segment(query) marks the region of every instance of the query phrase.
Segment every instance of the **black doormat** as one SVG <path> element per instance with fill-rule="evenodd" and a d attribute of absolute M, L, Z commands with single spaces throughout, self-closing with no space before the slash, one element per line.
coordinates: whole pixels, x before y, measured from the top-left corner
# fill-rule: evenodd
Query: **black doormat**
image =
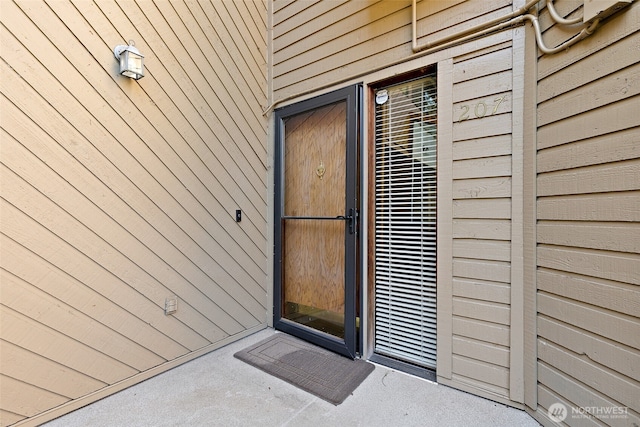
<path fill-rule="evenodd" d="M 342 403 L 374 369 L 374 365 L 359 359 L 353 360 L 308 343 L 286 334 L 279 333 L 241 351 L 233 356 L 243 361 L 321 398 L 335 405 Z"/>

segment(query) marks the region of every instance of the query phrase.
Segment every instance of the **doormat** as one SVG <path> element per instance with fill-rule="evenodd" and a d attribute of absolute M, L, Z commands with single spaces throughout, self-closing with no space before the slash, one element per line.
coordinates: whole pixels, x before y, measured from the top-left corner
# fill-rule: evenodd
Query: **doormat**
<path fill-rule="evenodd" d="M 234 354 L 235 357 L 268 373 L 336 405 L 342 403 L 361 383 L 374 369 L 374 365 L 359 359 L 353 360 L 285 334 L 279 333 L 245 349 Z"/>

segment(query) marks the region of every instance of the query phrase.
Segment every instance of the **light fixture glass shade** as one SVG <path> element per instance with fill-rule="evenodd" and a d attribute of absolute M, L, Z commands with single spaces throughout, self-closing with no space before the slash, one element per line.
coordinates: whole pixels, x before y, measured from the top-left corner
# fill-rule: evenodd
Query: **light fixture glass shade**
<path fill-rule="evenodd" d="M 144 69 L 143 60 L 144 56 L 131 44 L 129 45 L 125 45 L 117 46 L 114 50 L 114 54 L 119 61 L 119 73 L 124 76 L 138 80 L 144 76 Z"/>

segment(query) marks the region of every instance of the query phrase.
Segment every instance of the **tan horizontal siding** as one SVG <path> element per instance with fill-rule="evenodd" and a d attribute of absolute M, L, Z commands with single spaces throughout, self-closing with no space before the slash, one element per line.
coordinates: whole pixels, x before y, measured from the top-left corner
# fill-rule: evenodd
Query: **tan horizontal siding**
<path fill-rule="evenodd" d="M 301 2 L 294 0 L 275 0 L 271 3 L 273 3 L 273 15 L 275 20 L 276 14 L 281 14 L 279 20 L 283 20 L 292 15 L 298 12 L 298 10 L 292 11 L 293 12 L 288 12 L 290 10 L 301 5 L 309 4 L 311 2 Z M 283 14 L 283 10 L 288 9 L 284 14 L 284 18 L 282 18 Z M 286 14 L 289 13 L 289 15 Z"/>
<path fill-rule="evenodd" d="M 411 3 L 382 1 L 370 2 L 315 1 L 311 2 L 276 2 L 274 4 L 274 21 L 273 38 L 274 42 L 273 69 L 274 96 L 276 100 L 302 92 L 403 58 L 411 54 Z M 473 4 L 457 0 L 435 2 L 419 1 L 417 7 L 418 26 L 417 31 L 419 43 L 426 42 L 503 13 L 510 8 L 510 0 L 494 0 Z"/>
<path fill-rule="evenodd" d="M 453 145 L 453 159 L 458 160 L 487 157 L 496 157 L 511 154 L 511 134 L 506 134 L 498 136 L 464 140 L 462 141 L 456 141 Z M 458 111 L 459 115 L 461 112 L 459 109 Z"/>
<path fill-rule="evenodd" d="M 453 339 L 453 353 L 470 358 L 472 358 L 507 368 L 509 367 L 509 351 L 508 347 L 498 346 L 486 342 L 464 337 L 455 336 Z"/>
<path fill-rule="evenodd" d="M 472 259 L 478 257 L 478 254 L 482 254 L 483 259 L 498 261 L 509 261 L 511 254 L 511 244 L 508 242 L 497 240 L 467 239 L 456 238 L 453 243 L 453 253 L 456 258 L 467 258 Z"/>
<path fill-rule="evenodd" d="M 14 419 L 20 420 L 29 417 L 33 416 L 48 409 L 62 404 L 70 400 L 47 390 L 39 389 L 38 387 L 4 375 L 0 375 L 0 390 L 3 396 L 3 407 L 8 409 L 2 410 L 12 414 Z M 2 419 L 3 425 L 9 425 Z"/>
<path fill-rule="evenodd" d="M 362 2 L 321 2 L 315 4 L 281 25 L 274 25 L 274 90 L 279 89 L 312 77 L 321 78 L 321 73 L 334 73 L 335 66 L 347 66 L 358 60 L 373 60 L 372 56 L 397 47 L 401 39 L 398 29 L 410 25 L 410 5 L 399 2 L 376 2 L 369 4 Z"/>
<path fill-rule="evenodd" d="M 169 357 L 173 353 L 185 353 L 188 347 L 199 348 L 208 341 L 196 334 L 188 333 L 183 337 L 176 337 L 175 342 L 167 337 L 162 328 L 154 327 L 140 319 L 131 316 L 129 311 L 135 306 L 124 304 L 124 300 L 107 299 L 109 289 L 115 290 L 115 286 L 102 289 L 83 286 L 81 275 L 71 275 L 75 272 L 63 270 L 46 261 L 45 253 L 40 253 L 41 257 L 33 257 L 33 252 L 11 239 L 2 237 L 3 258 L 11 267 L 6 280 L 19 280 L 32 285 L 31 293 L 39 294 L 46 291 L 46 295 L 55 299 L 57 305 L 68 306 L 68 311 L 85 318 L 86 322 L 93 323 L 92 329 L 107 329 L 116 330 L 125 338 L 148 348 L 155 342 L 161 342 L 171 351 L 159 350 L 159 354 Z M 141 304 L 142 300 L 131 294 L 124 297 L 132 299 L 134 304 Z M 36 258 L 30 263 L 19 262 L 30 258 Z M 128 340 L 122 339 L 122 345 L 126 344 Z M 110 300 L 119 304 L 109 304 Z M 155 322 L 164 320 L 158 317 Z M 35 245 L 31 249 L 38 250 Z M 7 289 L 7 296 L 11 294 Z"/>
<path fill-rule="evenodd" d="M 608 134 L 549 148 L 539 152 L 537 166 L 539 172 L 543 172 L 581 167 L 632 159 L 640 157 L 640 146 L 637 142 L 637 128 L 630 128 L 625 130 L 613 132 Z M 606 151 L 601 147 L 607 147 Z"/>
<path fill-rule="evenodd" d="M 52 113 L 45 108 L 40 108 L 45 104 L 23 103 L 20 93 L 32 94 L 30 88 L 18 84 L 7 90 L 29 116 L 12 108 L 7 112 L 20 127 L 12 128 L 12 133 L 26 145 L 31 151 L 57 169 L 62 168 L 61 172 L 64 177 L 90 195 L 105 192 L 105 184 L 119 196 L 114 201 L 103 198 L 95 200 L 99 205 L 115 208 L 125 221 L 135 221 L 140 224 L 136 216 L 131 217 L 133 209 L 144 217 L 152 216 L 156 222 L 151 224 L 155 229 L 164 229 L 169 238 L 179 247 L 184 240 L 185 233 L 174 224 L 184 210 L 172 197 L 165 198 L 166 204 L 160 212 L 166 212 L 169 216 L 155 214 L 159 209 L 153 199 L 166 192 L 150 175 L 140 174 L 137 180 L 144 180 L 136 185 L 117 168 L 118 160 L 134 167 L 135 160 L 123 155 L 116 158 L 114 153 L 111 163 L 102 161 L 104 154 L 112 143 L 106 131 L 102 129 L 97 130 L 95 134 L 82 135 L 74 129 L 66 130 L 62 126 L 47 123 L 45 127 L 46 133 L 33 127 L 31 119 L 44 122 Z M 87 158 L 84 163 L 97 172 L 102 172 L 102 176 L 94 177 L 73 157 Z M 103 143 L 96 147 L 84 142 L 98 136 L 106 138 Z M 192 225 L 186 224 L 193 229 L 193 235 L 204 232 L 203 228 L 196 223 Z M 85 143 L 66 144 L 67 136 L 69 132 L 76 141 Z M 70 114 L 75 106 L 69 98 L 70 104 L 61 113 Z M 64 149 L 53 143 L 54 140 L 60 142 Z M 154 233 L 151 229 L 144 234 L 152 235 Z M 187 250 L 198 251 L 197 246 Z M 204 248 L 213 246 L 209 242 Z M 81 115 L 78 109 L 76 116 Z M 90 115 L 86 120 L 91 121 Z"/>
<path fill-rule="evenodd" d="M 635 285 L 621 282 L 586 276 L 568 275 L 561 271 L 540 269 L 538 273 L 539 283 L 539 290 L 598 307 L 631 316 L 635 316 L 640 310 L 640 295 Z"/>
<path fill-rule="evenodd" d="M 541 292 L 538 297 L 540 306 L 539 313 L 546 316 L 554 318 L 569 324 L 579 326 L 587 330 L 636 349 L 640 348 L 640 324 L 631 316 L 617 313 L 597 306 L 593 306 L 573 300 Z"/>
<path fill-rule="evenodd" d="M 24 418 L 24 416 L 0 409 L 0 418 L 2 422 L 7 424 L 8 425 L 14 424 Z M 2 385 L 0 383 L 0 390 L 2 389 Z M 1 375 L 0 378 L 2 378 Z"/>
<path fill-rule="evenodd" d="M 467 120 L 460 122 L 462 111 L 456 111 L 455 120 L 453 131 L 453 138 L 454 142 L 466 140 L 497 136 L 510 134 L 512 130 L 511 115 L 507 114 L 485 117 L 481 120 Z"/>
<path fill-rule="evenodd" d="M 0 351 L 2 355 L 0 362 L 0 374 L 5 373 L 10 374 L 15 379 L 69 399 L 78 398 L 96 389 L 103 388 L 106 384 L 86 376 L 42 356 L 31 352 L 8 342 L 0 340 Z"/>
<path fill-rule="evenodd" d="M 539 91 L 543 93 L 546 80 L 551 75 L 565 71 L 572 71 L 568 67 L 586 60 L 593 56 L 593 63 L 600 62 L 595 71 L 595 78 L 601 69 L 612 68 L 603 62 L 609 60 L 618 65 L 614 65 L 613 69 L 620 69 L 629 64 L 629 59 L 624 57 L 629 54 L 633 57 L 634 48 L 627 49 L 625 45 L 616 44 L 631 35 L 636 41 L 633 45 L 637 47 L 637 32 L 640 13 L 635 4 L 597 29 L 597 36 L 587 38 L 583 41 L 571 47 L 571 53 L 567 55 L 545 55 L 540 57 L 538 63 L 538 71 Z M 545 42 L 548 46 L 556 46 L 574 35 L 576 31 L 568 31 L 556 25 L 544 32 Z M 548 12 L 544 11 L 542 17 L 549 22 Z M 578 75 L 579 80 L 585 78 Z M 631 63 L 638 62 L 631 59 Z M 561 78 L 558 74 L 557 78 Z"/>
<path fill-rule="evenodd" d="M 487 239 L 496 240 L 510 240 L 511 225 L 509 219 L 464 219 L 458 218 L 453 220 L 453 238 L 460 238 Z"/>
<path fill-rule="evenodd" d="M 636 63 L 633 53 L 640 49 L 640 42 L 637 37 L 630 36 L 617 41 L 606 49 L 601 49 L 586 57 L 567 66 L 564 71 L 571 73 L 571 79 L 567 79 L 565 74 L 561 73 L 551 74 L 544 79 L 544 83 L 538 87 L 538 101 L 542 103 L 552 98 L 563 94 L 572 90 L 606 77 L 620 70 L 624 72 L 625 68 Z"/>
<path fill-rule="evenodd" d="M 159 306 L 163 305 L 164 297 L 179 293 L 187 302 L 193 297 L 192 304 L 185 304 L 185 321 L 200 333 L 212 339 L 217 335 L 210 329 L 211 323 L 200 313 L 207 312 L 220 316 L 219 326 L 229 334 L 242 330 L 241 324 L 223 311 L 219 306 L 191 284 L 174 269 L 164 263 L 162 259 L 138 241 L 116 224 L 109 221 L 105 214 L 99 211 L 89 204 L 79 204 L 82 200 L 75 194 L 65 194 L 56 184 L 62 185 L 62 182 L 46 181 L 53 188 L 43 188 L 44 191 L 61 196 L 62 200 L 53 200 L 31 188 L 29 183 L 22 180 L 14 172 L 2 168 L 2 181 L 11 187 L 11 193 L 5 191 L 3 195 L 10 203 L 23 212 L 29 212 L 31 219 L 25 220 L 17 212 L 7 219 L 15 232 L 28 234 L 28 230 L 33 221 L 42 225 L 67 243 L 110 272 L 120 272 L 121 279 L 126 282 L 132 279 L 137 279 L 137 290 Z M 53 176 L 45 175 L 47 169 L 42 169 L 43 174 L 33 174 L 53 180 Z M 75 216 L 68 213 L 76 208 Z M 217 292 L 217 296 L 223 296 L 222 292 Z M 39 186 L 43 183 L 32 183 Z"/>
<path fill-rule="evenodd" d="M 500 198 L 509 197 L 511 193 L 511 179 L 508 177 L 501 177 L 480 178 L 472 179 L 458 179 L 453 184 L 453 197 L 457 199 L 474 197 L 475 198 Z"/>
<path fill-rule="evenodd" d="M 631 408 L 637 408 L 637 397 L 640 393 L 640 387 L 637 381 L 631 381 L 626 378 L 618 376 L 615 381 L 611 381 L 611 374 L 605 366 L 601 366 L 595 363 L 585 356 L 578 354 L 574 354 L 566 349 L 555 344 L 543 340 L 539 340 L 538 345 L 538 356 L 541 362 L 548 364 L 555 367 L 560 371 L 582 383 L 584 388 L 595 390 L 619 403 L 617 406 L 625 406 Z"/>
<path fill-rule="evenodd" d="M 511 202 L 509 198 L 501 198 L 497 199 L 470 199 L 454 200 L 453 205 L 454 218 L 471 218 L 478 219 L 482 218 L 491 219 L 509 219 L 511 216 Z"/>
<path fill-rule="evenodd" d="M 511 175 L 511 156 L 496 156 L 492 157 L 485 157 L 477 159 L 460 160 L 454 161 L 453 176 L 455 180 L 470 178 L 499 177 L 507 177 Z"/>
<path fill-rule="evenodd" d="M 462 56 L 457 60 L 453 75 L 454 81 L 459 83 L 491 74 L 506 72 L 510 73 L 513 65 L 513 58 L 511 50 L 506 48 L 511 45 L 502 45 L 492 46 L 491 50 L 487 51 L 483 51 L 479 55 L 476 51 L 473 56 L 469 58 Z M 509 84 L 512 82 L 503 82 L 503 84 Z M 479 87 L 474 90 L 481 90 Z M 500 83 L 493 83 L 497 85 Z"/>
<path fill-rule="evenodd" d="M 438 38 L 447 36 L 459 31 L 501 16 L 511 12 L 511 0 L 489 0 L 478 2 L 471 2 L 463 0 L 433 1 L 424 1 L 418 2 L 417 16 L 418 20 L 417 36 L 419 44 L 427 42 L 432 38 Z"/>
<path fill-rule="evenodd" d="M 154 324 L 155 328 L 168 335 L 173 335 L 188 348 L 192 346 L 203 346 L 207 341 L 201 336 L 193 331 L 186 331 L 180 337 L 181 325 L 172 318 L 166 318 L 158 308 L 159 300 L 164 294 L 154 288 L 155 282 L 149 277 L 137 277 L 135 271 L 130 272 L 123 268 L 124 257 L 115 253 L 109 254 L 107 248 L 102 252 L 92 248 L 92 244 L 99 243 L 99 239 L 94 236 L 84 227 L 78 227 L 76 223 L 66 224 L 59 220 L 55 224 L 60 234 L 73 233 L 73 242 L 77 247 L 65 241 L 39 223 L 8 203 L 3 202 L 2 226 L 6 235 L 22 245 L 30 251 L 29 257 L 37 257 L 32 264 L 27 261 L 27 266 L 44 265 L 43 272 L 51 268 L 48 263 L 64 271 L 103 295 L 108 296 L 108 304 L 116 303 L 131 313 L 137 313 L 142 320 Z M 17 275 L 20 269 L 12 264 L 8 264 L 3 268 Z M 123 283 L 138 278 L 133 287 L 122 287 Z M 100 263 L 95 262 L 89 255 L 100 254 Z M 122 271 L 122 278 L 111 272 L 109 268 Z M 27 189 L 16 179 L 16 189 Z M 153 292 L 159 295 L 155 303 L 153 297 L 147 292 Z M 3 174 L 3 182 L 9 182 L 9 174 Z M 52 220 L 58 211 L 52 210 L 49 215 Z M 48 213 L 39 207 L 39 213 L 44 216 Z M 47 199 L 39 199 L 44 204 Z M 191 312 L 188 306 L 185 313 Z M 8 256 L 7 261 L 14 259 Z M 28 205 L 24 209 L 32 207 Z M 147 296 L 144 292 L 146 287 Z"/>
<path fill-rule="evenodd" d="M 487 67 L 484 63 L 477 63 L 466 64 L 467 60 L 463 66 L 458 63 L 454 64 L 454 71 L 458 66 L 471 68 L 478 67 L 482 67 L 483 74 L 473 79 L 454 82 L 456 87 L 453 99 L 455 108 L 459 102 L 481 99 L 485 97 L 493 97 L 512 90 L 512 73 L 511 69 L 503 70 L 502 66 Z M 506 53 L 511 55 L 512 53 L 510 49 L 505 49 Z"/>
<path fill-rule="evenodd" d="M 508 305 L 493 302 L 473 300 L 473 299 L 461 297 L 454 297 L 453 302 L 453 309 L 454 315 L 471 318 L 504 325 L 508 325 L 510 316 Z"/>
<path fill-rule="evenodd" d="M 36 288 L 16 277 L 3 272 L 1 277 L 8 290 L 3 293 L 3 301 L 14 310 L 34 320 L 46 325 L 99 351 L 136 369 L 141 370 L 161 363 L 165 360 L 179 356 L 187 352 L 187 349 L 165 337 L 154 337 L 160 345 L 149 345 L 149 339 L 139 343 L 111 329 L 56 299 L 44 291 Z M 54 288 L 48 291 L 55 292 Z"/>
<path fill-rule="evenodd" d="M 512 180 L 512 124 L 513 54 L 511 42 L 499 41 L 494 44 L 454 59 L 453 70 L 453 138 L 452 199 L 453 215 L 453 298 L 452 381 L 465 389 L 475 390 L 486 396 L 508 398 L 510 386 L 509 374 L 511 353 L 511 296 Z"/>
<path fill-rule="evenodd" d="M 220 214 L 224 212 L 221 205 L 210 193 L 215 193 L 217 198 L 228 203 L 239 203 L 243 200 L 234 201 L 228 194 L 229 190 L 222 187 L 216 178 L 207 182 L 209 187 L 205 188 L 202 182 L 203 177 L 196 177 L 178 156 L 168 141 L 160 137 L 160 131 L 167 137 L 175 137 L 179 141 L 185 138 L 176 133 L 174 126 L 170 126 L 163 122 L 163 128 L 157 128 L 157 125 L 144 119 L 141 114 L 135 115 L 136 108 L 132 108 L 132 115 L 127 120 L 139 119 L 138 125 L 141 129 L 132 129 L 126 126 L 110 126 L 110 121 L 123 121 L 116 111 L 103 108 L 105 102 L 95 98 L 83 99 L 82 94 L 92 90 L 89 86 L 85 87 L 77 84 L 67 85 L 66 89 L 78 99 L 82 99 L 86 108 L 108 128 L 118 140 L 128 141 L 137 139 L 139 134 L 144 138 L 151 139 L 158 138 L 158 143 L 148 145 L 155 150 L 155 155 L 151 155 L 147 146 L 140 144 L 127 146 L 134 156 L 136 161 L 141 163 L 153 176 L 162 176 L 165 181 L 160 183 L 168 190 L 178 192 L 179 196 L 173 195 L 180 203 L 191 210 L 193 216 L 201 212 L 201 217 L 211 218 L 209 212 Z M 47 46 L 47 41 L 43 39 L 34 53 L 51 72 L 73 74 L 77 73 L 70 65 L 49 54 L 52 48 Z M 67 108 L 66 103 L 57 105 L 70 120 L 80 120 L 73 124 L 79 129 L 84 129 L 82 124 L 90 122 L 91 118 L 83 115 L 84 108 Z M 50 84 L 46 78 L 46 72 L 33 73 L 32 79 L 39 79 L 37 88 L 46 98 L 65 97 L 65 92 L 49 90 Z M 113 106 L 122 101 L 127 105 L 126 100 L 120 98 L 110 89 L 107 82 L 102 83 L 96 88 Z M 194 139 L 193 143 L 200 141 L 202 149 L 206 149 L 206 158 L 215 163 L 211 166 L 221 165 L 201 139 Z M 191 156 L 194 166 L 202 164 L 202 160 L 193 156 L 193 151 L 184 143 L 179 147 L 184 147 L 183 154 Z M 193 186 L 191 193 L 199 193 L 201 201 L 190 197 L 182 190 L 186 185 Z M 230 215 L 220 216 L 221 225 L 231 226 L 234 222 Z M 251 239 L 246 239 L 246 249 L 237 248 L 242 252 L 255 246 Z M 212 170 L 223 172 L 224 168 L 216 169 L 212 167 L 201 168 L 202 174 Z M 117 148 L 111 144 L 103 152 L 108 155 Z M 251 200 L 259 200 L 259 197 L 246 198 L 248 210 L 252 205 Z M 229 176 L 229 182 L 242 181 L 242 173 L 233 179 Z M 101 127 L 95 127 L 90 130 L 103 134 Z M 152 118 L 159 119 L 173 116 L 156 115 Z M 151 196 L 155 195 L 154 191 L 147 190 L 146 193 Z M 182 115 L 174 113 L 177 121 L 181 119 Z M 127 159 L 125 154 L 125 159 L 113 160 L 116 164 Z M 224 156 L 226 151 L 222 149 L 218 155 Z M 112 62 L 104 67 L 110 71 Z M 228 164 L 234 164 L 230 156 Z M 203 201 L 208 211 L 202 208 Z M 161 97 L 161 101 L 167 101 L 166 97 Z M 22 65 L 15 63 L 14 68 Z M 226 233 L 221 227 L 220 233 Z M 247 219 L 254 217 L 247 214 Z M 201 220 L 205 223 L 211 219 Z M 152 86 L 155 80 L 150 79 Z M 28 105 L 22 108 L 32 108 Z M 151 111 L 158 113 L 152 107 Z M 23 71 L 22 76 L 27 77 Z M 34 33 L 35 37 L 40 33 Z M 159 94 L 161 88 L 157 88 Z M 135 164 L 132 169 L 136 170 Z"/>
<path fill-rule="evenodd" d="M 540 363 L 538 370 L 538 374 L 541 382 L 550 386 L 540 389 L 541 400 L 545 413 L 550 405 L 557 402 L 563 402 L 571 415 L 572 402 L 588 402 L 588 407 L 603 408 L 619 408 L 624 407 L 621 403 L 608 397 L 597 389 L 587 387 L 580 381 L 544 363 Z M 607 424 L 615 426 L 623 426 L 637 424 L 640 420 L 638 413 L 627 408 L 627 412 L 622 418 L 610 418 L 606 420 Z M 593 418 L 575 419 L 572 417 L 570 422 L 577 425 L 603 425 Z"/>
<path fill-rule="evenodd" d="M 637 423 L 640 418 L 640 355 L 640 208 L 640 151 L 636 142 L 640 123 L 636 106 L 640 98 L 640 34 L 639 30 L 640 6 L 634 4 L 601 26 L 592 36 L 577 44 L 564 54 L 540 56 L 538 64 L 538 83 L 537 226 L 537 300 L 538 414 L 543 420 L 550 404 L 561 402 L 569 407 L 626 407 L 628 415 L 623 419 L 566 419 L 569 426 L 592 422 L 601 425 L 627 425 Z M 544 36 L 549 44 L 562 42 L 570 33 L 551 25 L 544 10 L 546 23 Z"/>
<path fill-rule="evenodd" d="M 541 220 L 595 221 L 631 221 L 635 222 L 640 221 L 640 212 L 637 208 L 640 191 L 625 191 L 627 192 L 604 193 L 589 195 L 577 195 L 559 196 L 540 198 L 537 203 L 538 217 Z"/>
<path fill-rule="evenodd" d="M 230 341 L 266 324 L 267 222 L 267 119 L 261 114 L 267 103 L 267 2 L 247 2 L 49 2 L 19 1 L 2 3 L 1 25 L 0 98 L 2 105 L 0 174 L 2 182 L 0 227 L 2 299 L 0 328 L 1 426 L 32 417 L 27 423 L 40 423 L 71 408 L 139 381 Z M 137 82 L 117 75 L 113 48 L 131 38 L 145 57 L 145 77 Z M 165 315 L 165 299 L 177 297 L 177 313 Z M 243 222 L 235 222 L 235 209 L 243 210 Z"/>
<path fill-rule="evenodd" d="M 469 279 L 457 278 L 453 280 L 453 289 L 452 291 L 454 296 L 470 298 L 476 300 L 500 303 L 508 305 L 510 301 L 510 290 L 508 284 L 488 281 L 477 279 Z"/>
<path fill-rule="evenodd" d="M 54 329 L 18 312 L 0 305 L 3 322 L 2 326 L 3 340 L 80 373 L 86 376 L 92 382 L 96 380 L 111 384 L 121 380 L 136 373 L 136 369 L 122 362 Z M 12 410 L 11 406 L 5 405 L 3 401 L 3 409 Z M 13 374 L 7 370 L 6 374 Z"/>
<path fill-rule="evenodd" d="M 550 196 L 557 195 L 580 194 L 631 191 L 640 188 L 640 158 L 631 160 L 573 169 L 546 173 L 538 175 L 537 186 L 539 196 Z"/>
<path fill-rule="evenodd" d="M 453 263 L 453 269 L 454 277 L 488 280 L 505 283 L 509 283 L 510 279 L 510 266 L 508 262 L 504 262 L 487 260 L 481 258 L 481 254 L 477 254 L 477 259 L 458 259 L 454 258 Z"/>
<path fill-rule="evenodd" d="M 487 363 L 475 358 L 470 358 L 460 355 L 454 355 L 453 360 L 452 368 L 457 376 L 468 378 L 476 381 L 479 387 L 502 395 L 507 394 L 509 383 L 509 370 L 502 366 L 497 365 L 495 362 Z"/>
<path fill-rule="evenodd" d="M 540 334 L 544 336 L 551 341 L 559 343 L 574 353 L 582 355 L 596 363 L 597 363 L 636 381 L 640 380 L 640 354 L 632 347 L 626 346 L 612 339 L 587 330 L 570 325 L 557 320 L 545 317 L 540 317 L 538 323 Z"/>
<path fill-rule="evenodd" d="M 537 237 L 539 243 L 561 246 L 572 246 L 581 248 L 634 253 L 640 253 L 640 224 L 636 223 L 582 222 L 575 221 L 571 222 L 549 222 L 545 221 L 539 223 L 537 227 Z"/>
<path fill-rule="evenodd" d="M 545 126 L 538 130 L 538 144 L 539 148 L 546 148 L 594 137 L 631 128 L 638 126 L 638 117 L 634 110 L 640 101 L 640 96 L 628 98 L 615 103 L 606 108 L 591 110 Z M 611 119 L 615 116 L 615 120 Z"/>
<path fill-rule="evenodd" d="M 472 319 L 464 317 L 453 316 L 453 336 L 459 336 L 471 338 L 481 341 L 499 345 L 505 347 L 509 347 L 509 326 L 501 324 L 483 321 L 478 319 Z"/>
<path fill-rule="evenodd" d="M 483 378 L 477 380 L 478 373 L 488 369 L 492 370 L 495 376 L 494 381 L 499 378 L 504 384 L 508 369 L 501 369 L 495 365 L 488 365 L 471 360 L 467 360 L 459 356 L 456 359 L 456 365 L 461 370 L 468 372 L 470 376 L 454 374 L 451 378 L 458 389 L 468 390 L 475 394 L 482 393 L 483 396 L 492 400 L 504 402 L 504 396 L 508 394 L 508 389 L 497 385 L 492 384 Z"/>
<path fill-rule="evenodd" d="M 640 273 L 637 268 L 640 258 L 640 254 L 629 254 L 565 247 L 559 247 L 540 245 L 537 252 L 538 266 L 594 277 L 625 282 L 633 284 L 640 285 Z"/>
<path fill-rule="evenodd" d="M 371 53 L 378 49 L 383 52 L 389 51 L 381 61 L 388 62 L 387 57 L 393 56 L 396 41 L 404 31 L 397 29 L 390 31 L 385 28 L 374 32 L 379 35 L 351 48 L 349 41 L 341 40 L 334 41 L 328 46 L 330 53 L 308 51 L 304 54 L 282 63 L 283 69 L 279 68 L 280 63 L 274 63 L 274 87 L 282 88 L 288 94 L 295 93 L 309 86 L 307 82 L 317 80 L 324 83 L 340 77 L 337 76 L 349 76 L 363 70 L 369 70 L 375 68 L 380 63 L 381 59 Z M 391 21 L 404 23 L 409 15 L 405 12 L 403 16 Z M 295 85 L 288 84 L 290 82 L 300 82 Z M 357 36 L 349 39 L 357 40 Z M 386 28 L 386 21 L 382 23 Z M 341 67 L 337 64 L 346 64 Z M 310 39 L 307 43 L 313 43 Z M 369 53 L 363 56 L 363 52 Z"/>
<path fill-rule="evenodd" d="M 287 15 L 278 12 L 274 13 L 274 26 L 278 31 L 274 35 L 273 46 L 274 54 L 287 59 L 274 65 L 282 69 L 287 68 L 282 65 L 295 57 L 298 64 L 299 58 L 319 45 L 327 44 L 359 27 L 363 27 L 376 20 L 376 13 L 382 12 L 384 17 L 390 9 L 382 7 L 381 2 L 372 5 L 365 2 L 351 2 L 342 0 L 329 2 L 319 1 L 296 2 L 295 8 L 286 8 Z M 362 13 L 372 13 L 371 19 L 367 20 L 363 19 Z M 315 45 L 311 43 L 310 39 L 317 41 Z M 407 6 L 402 5 L 395 7 L 403 8 Z M 313 37 L 307 37 L 311 33 Z M 291 15 L 294 11 L 296 15 Z"/>
<path fill-rule="evenodd" d="M 580 87 L 572 91 L 554 97 L 548 101 L 539 104 L 537 114 L 538 125 L 542 126 L 597 108 L 602 108 L 607 105 L 640 94 L 640 64 L 630 66 Z"/>

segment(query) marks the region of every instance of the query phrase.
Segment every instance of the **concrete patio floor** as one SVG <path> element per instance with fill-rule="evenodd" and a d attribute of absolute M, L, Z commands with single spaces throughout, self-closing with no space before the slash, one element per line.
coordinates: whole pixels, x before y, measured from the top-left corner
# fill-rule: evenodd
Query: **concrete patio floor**
<path fill-rule="evenodd" d="M 234 353 L 276 333 L 273 329 L 266 329 L 78 410 L 45 424 L 46 427 L 128 426 L 262 426 L 386 426 L 538 426 L 538 422 L 522 411 L 378 365 L 365 381 L 341 405 L 336 406 L 265 373 L 233 357 Z"/>

